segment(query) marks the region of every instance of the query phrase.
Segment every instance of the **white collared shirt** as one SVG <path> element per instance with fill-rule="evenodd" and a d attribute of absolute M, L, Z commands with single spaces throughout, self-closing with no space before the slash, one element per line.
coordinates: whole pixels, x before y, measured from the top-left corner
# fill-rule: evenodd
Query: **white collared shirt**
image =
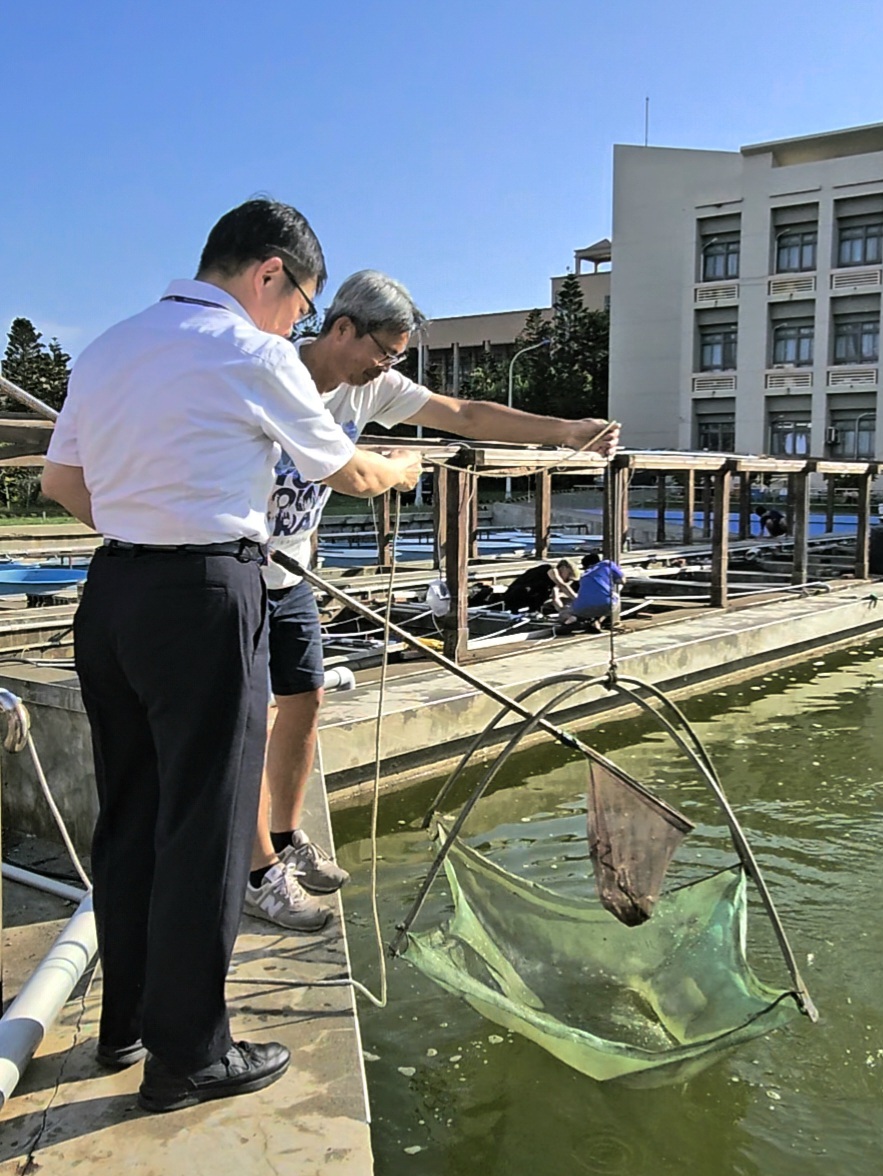
<path fill-rule="evenodd" d="M 305 476 L 318 482 L 342 468 L 354 454 L 354 445 L 328 412 L 294 346 L 287 340 L 260 330 L 233 296 L 210 284 L 193 280 L 172 282 L 165 295 L 206 301 L 212 306 L 165 299 L 111 328 L 86 348 L 73 366 L 67 399 L 57 422 L 46 457 L 59 464 L 82 467 L 97 530 L 108 537 L 149 544 L 209 543 L 244 537 L 263 542 L 267 539 L 267 503 L 281 450 L 293 454 Z"/>

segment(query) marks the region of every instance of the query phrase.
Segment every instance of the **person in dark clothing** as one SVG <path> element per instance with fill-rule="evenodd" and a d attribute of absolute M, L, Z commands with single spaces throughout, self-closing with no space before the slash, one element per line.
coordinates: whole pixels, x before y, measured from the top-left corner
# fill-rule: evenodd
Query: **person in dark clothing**
<path fill-rule="evenodd" d="M 504 595 L 504 604 L 507 611 L 515 612 L 526 609 L 530 611 L 541 611 L 545 605 L 551 601 L 556 609 L 560 609 L 576 596 L 572 585 L 576 577 L 572 566 L 567 560 L 560 560 L 556 566 L 546 563 L 541 564 L 522 573 L 509 585 Z"/>
<path fill-rule="evenodd" d="M 766 534 L 772 537 L 780 537 L 787 534 L 787 526 L 783 514 L 774 508 L 759 506 L 754 509 L 760 524 L 760 536 Z"/>

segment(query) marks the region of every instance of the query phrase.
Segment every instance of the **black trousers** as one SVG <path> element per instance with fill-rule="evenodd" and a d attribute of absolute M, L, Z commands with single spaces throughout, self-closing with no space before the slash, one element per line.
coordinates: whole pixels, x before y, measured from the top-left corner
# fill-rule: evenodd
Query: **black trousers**
<path fill-rule="evenodd" d="M 148 1049 L 175 1071 L 186 1073 L 218 1060 L 232 1045 L 225 1000 L 225 981 L 243 904 L 256 821 L 266 730 L 268 682 L 265 594 L 259 564 L 245 557 L 187 552 L 114 551 L 103 547 L 94 556 L 75 623 L 76 664 L 92 735 L 100 809 L 93 844 L 94 903 L 103 976 L 101 1041 L 120 1046 L 141 1038 Z"/>

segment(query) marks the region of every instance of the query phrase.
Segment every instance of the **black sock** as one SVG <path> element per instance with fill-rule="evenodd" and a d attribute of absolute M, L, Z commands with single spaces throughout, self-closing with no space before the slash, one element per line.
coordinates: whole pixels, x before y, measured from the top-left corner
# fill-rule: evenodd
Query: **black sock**
<path fill-rule="evenodd" d="M 292 841 L 292 837 L 294 829 L 281 832 L 270 832 L 271 842 L 275 851 L 279 853 L 290 846 Z"/>
<path fill-rule="evenodd" d="M 249 877 L 249 885 L 256 888 L 262 885 L 268 870 L 278 863 L 274 862 L 269 865 L 250 872 Z"/>

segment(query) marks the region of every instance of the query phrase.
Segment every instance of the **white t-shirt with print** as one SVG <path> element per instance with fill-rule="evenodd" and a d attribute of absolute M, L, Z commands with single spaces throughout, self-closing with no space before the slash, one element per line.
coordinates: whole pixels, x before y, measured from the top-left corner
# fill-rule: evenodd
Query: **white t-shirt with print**
<path fill-rule="evenodd" d="M 430 400 L 431 391 L 394 370 L 388 370 L 365 385 L 342 384 L 322 396 L 323 405 L 354 443 L 368 423 L 375 421 L 390 428 L 414 416 Z M 318 525 L 330 492 L 329 487 L 303 477 L 288 454 L 284 451 L 277 465 L 275 483 L 270 500 L 268 519 L 271 547 L 290 555 L 306 567 L 310 561 L 312 535 Z M 291 587 L 301 579 L 271 561 L 264 569 L 267 586 L 272 589 Z"/>

